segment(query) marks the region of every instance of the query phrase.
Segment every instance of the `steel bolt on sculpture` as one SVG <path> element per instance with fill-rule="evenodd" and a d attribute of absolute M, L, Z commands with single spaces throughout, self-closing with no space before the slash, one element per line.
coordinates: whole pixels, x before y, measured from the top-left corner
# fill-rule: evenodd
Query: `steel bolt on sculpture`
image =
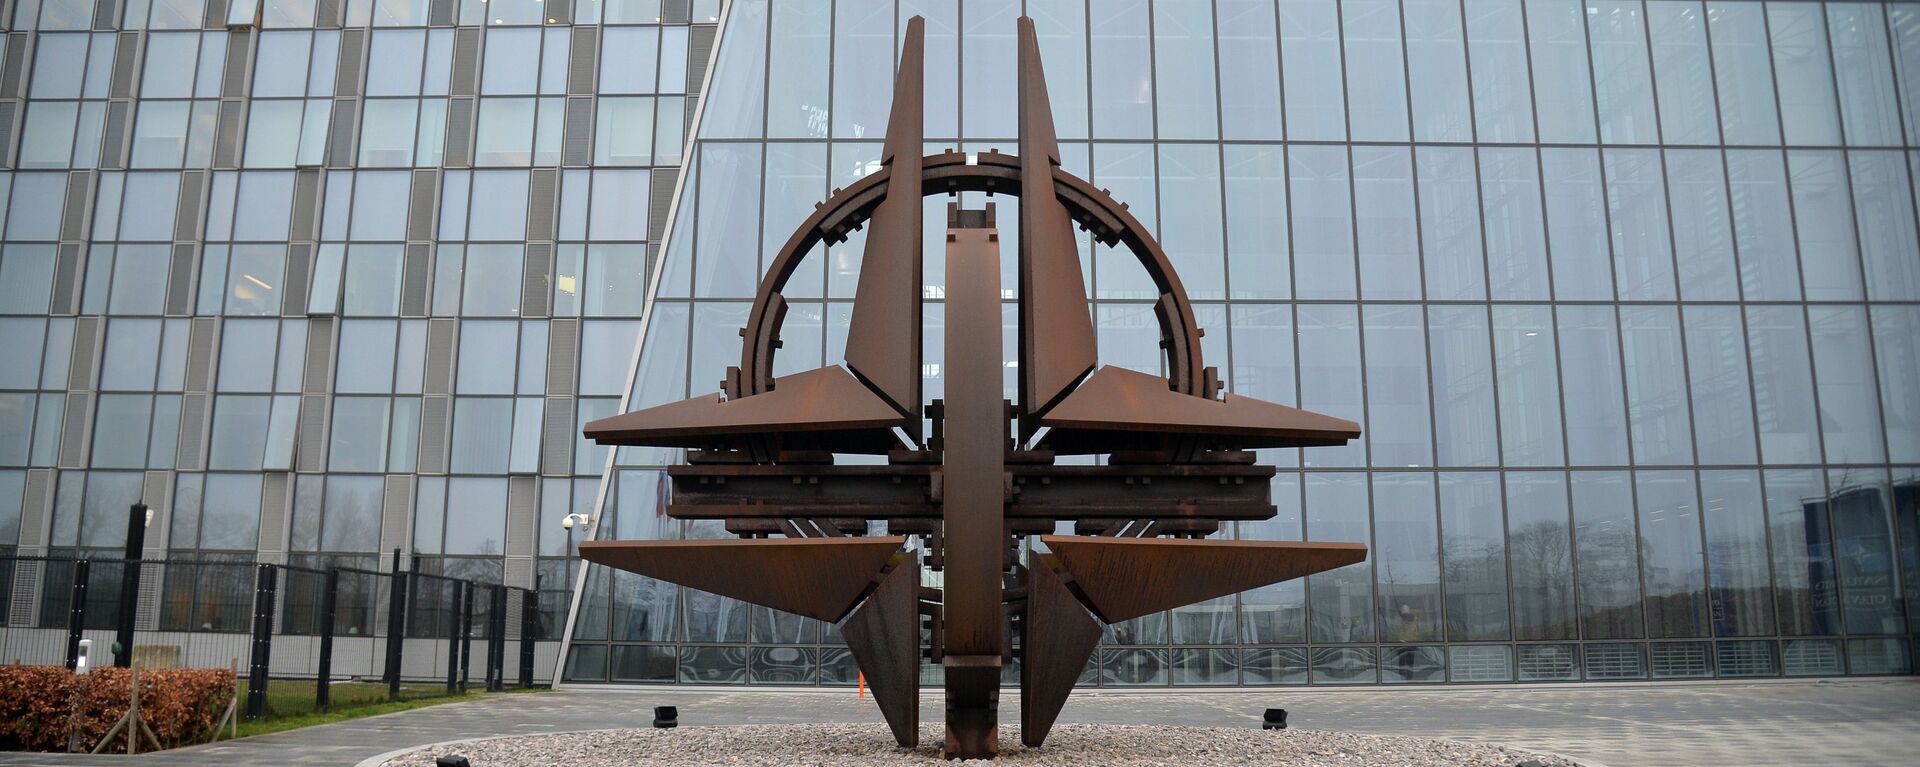
<path fill-rule="evenodd" d="M 1032 21 L 1019 19 L 1019 157 L 991 152 L 972 157 L 951 151 L 923 157 L 923 20 L 908 22 L 880 170 L 832 193 L 775 256 L 752 304 L 738 367 L 729 368 L 718 393 L 595 421 L 584 432 L 599 444 L 687 448 L 687 464 L 671 467 L 668 517 L 720 521 L 741 540 L 585 542 L 579 551 L 586 560 L 839 625 L 899 745 L 917 746 L 921 659 L 944 667 L 947 758 L 991 758 L 998 750 L 998 705 L 1003 666 L 1019 658 L 1022 742 L 1040 746 L 1101 637 L 1101 626 L 1359 562 L 1367 557 L 1364 544 L 1207 540 L 1225 521 L 1270 519 L 1272 467 L 1254 463 L 1257 448 L 1342 445 L 1360 433 L 1354 422 L 1222 392 L 1217 371 L 1205 365 L 1193 308 L 1163 249 L 1122 203 L 1062 169 Z M 945 266 L 945 397 L 922 405 L 922 197 L 964 191 L 1019 196 L 1018 401 L 1002 399 L 1000 244 L 993 206 L 971 211 L 949 205 Z M 786 307 L 781 291 L 807 252 L 868 226 L 844 364 L 776 378 L 772 373 Z M 1125 245 L 1156 284 L 1167 378 L 1100 365 L 1072 224 L 1107 246 Z M 885 465 L 838 465 L 833 453 L 884 455 Z M 1109 455 L 1106 465 L 1062 465 L 1056 456 Z M 939 588 L 922 585 L 922 565 L 945 574 Z M 883 522 L 888 536 L 867 536 L 869 521 Z M 920 647 L 922 625 L 931 627 L 931 647 Z M 1053 535 L 1063 521 L 1073 522 L 1073 535 Z"/>

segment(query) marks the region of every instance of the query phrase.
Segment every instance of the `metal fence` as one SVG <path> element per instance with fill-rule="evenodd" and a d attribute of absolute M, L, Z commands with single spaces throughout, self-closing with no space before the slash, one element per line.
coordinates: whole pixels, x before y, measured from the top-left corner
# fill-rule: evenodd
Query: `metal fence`
<path fill-rule="evenodd" d="M 549 682 L 551 663 L 539 663 L 539 643 L 553 643 L 541 618 L 537 593 L 517 587 L 419 572 L 418 565 L 393 573 L 344 566 L 316 567 L 215 559 L 130 560 L 82 555 L 0 556 L 0 663 L 75 667 L 83 640 L 90 640 L 89 664 L 127 666 L 137 657 L 142 667 L 230 668 L 246 676 L 246 715 L 256 719 L 268 713 L 268 693 L 275 680 L 303 680 L 313 683 L 313 709 L 325 712 L 333 703 L 333 685 L 343 680 L 384 682 L 387 699 L 462 692 L 475 682 L 489 691 Z"/>

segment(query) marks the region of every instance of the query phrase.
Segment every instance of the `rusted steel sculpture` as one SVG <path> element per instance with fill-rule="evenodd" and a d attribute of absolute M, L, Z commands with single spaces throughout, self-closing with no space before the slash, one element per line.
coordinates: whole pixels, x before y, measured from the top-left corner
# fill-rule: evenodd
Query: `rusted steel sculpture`
<path fill-rule="evenodd" d="M 1003 668 L 1018 657 L 1024 744 L 1041 745 L 1101 635 L 1101 626 L 1365 560 L 1363 544 L 1212 540 L 1224 521 L 1270 519 L 1272 467 L 1255 465 L 1255 448 L 1341 445 L 1360 434 L 1354 422 L 1222 392 L 1217 371 L 1205 365 L 1193 309 L 1164 251 L 1122 203 L 1061 169 L 1033 24 L 1019 19 L 1019 154 L 922 154 L 922 21 L 916 16 L 908 26 L 880 170 L 830 195 L 776 254 L 752 304 L 739 367 L 730 367 L 718 393 L 591 422 L 584 433 L 599 443 L 687 448 L 687 464 L 670 468 L 672 518 L 722 520 L 739 541 L 590 541 L 579 548 L 588 561 L 839 624 L 899 744 L 916 746 L 921 658 L 944 666 L 948 758 L 991 758 L 998 748 L 997 708 Z M 946 255 L 944 398 L 922 406 L 922 197 L 965 190 L 1020 197 L 1018 401 L 1002 397 L 1000 244 L 993 210 L 949 210 Z M 868 230 L 844 364 L 776 378 L 772 373 L 786 307 L 781 291 L 806 253 L 865 224 Z M 1167 377 L 1100 365 L 1072 225 L 1077 224 L 1106 246 L 1125 245 L 1156 283 Z M 836 465 L 833 453 L 885 455 L 885 465 Z M 1107 454 L 1106 465 L 1062 465 L 1056 456 Z M 939 588 L 921 585 L 923 564 L 944 574 Z M 930 647 L 919 646 L 922 625 L 931 626 Z M 889 535 L 867 535 L 876 520 Z M 1074 535 L 1052 534 L 1070 520 Z"/>

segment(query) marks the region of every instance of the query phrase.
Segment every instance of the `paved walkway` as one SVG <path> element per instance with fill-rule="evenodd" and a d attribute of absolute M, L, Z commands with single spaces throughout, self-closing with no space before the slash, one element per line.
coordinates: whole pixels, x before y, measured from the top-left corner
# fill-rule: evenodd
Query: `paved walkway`
<path fill-rule="evenodd" d="M 1063 710 L 1062 722 L 1257 726 L 1264 707 L 1286 707 L 1293 727 L 1451 738 L 1553 752 L 1603 767 L 1665 767 L 1683 765 L 1910 764 L 1920 741 L 1920 678 L 1886 680 L 1458 688 L 1225 690 L 1210 692 L 1080 692 Z M 682 727 L 766 723 L 881 722 L 877 709 L 847 690 L 781 692 L 674 688 L 625 688 L 499 696 L 139 757 L 95 757 L 41 754 L 0 754 L 0 765 L 203 767 L 210 765 L 279 765 L 355 767 L 381 754 L 427 743 L 492 736 L 647 725 L 654 705 L 678 705 Z M 923 716 L 938 716 L 941 703 L 932 695 L 923 700 Z M 1011 695 L 1002 721 L 1017 721 L 1017 697 Z"/>

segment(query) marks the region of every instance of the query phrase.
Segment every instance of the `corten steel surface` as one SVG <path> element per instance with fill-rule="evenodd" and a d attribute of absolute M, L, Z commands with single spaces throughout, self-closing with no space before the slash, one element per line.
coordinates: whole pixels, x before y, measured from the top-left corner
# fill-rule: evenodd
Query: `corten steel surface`
<path fill-rule="evenodd" d="M 922 154 L 922 19 L 907 24 L 881 169 L 828 197 L 773 257 L 744 328 L 740 365 L 728 369 L 717 393 L 591 422 L 584 432 L 600 444 L 688 448 L 687 464 L 670 468 L 670 518 L 723 520 L 735 541 L 596 541 L 580 546 L 584 559 L 824 621 L 836 620 L 901 746 L 916 744 L 920 663 L 943 666 L 947 757 L 992 757 L 998 749 L 998 703 L 1003 666 L 1018 663 L 1024 743 L 1041 746 L 1108 623 L 1362 562 L 1363 544 L 1210 540 L 1225 521 L 1271 519 L 1273 467 L 1255 464 L 1255 448 L 1341 445 L 1360 434 L 1352 421 L 1229 394 L 1204 359 L 1191 304 L 1164 251 L 1122 202 L 1061 169 L 1033 24 L 1019 19 L 1019 154 Z M 1019 195 L 1017 399 L 1004 401 L 999 238 L 993 210 L 949 208 L 946 247 L 944 399 L 923 402 L 921 198 L 962 192 Z M 869 227 L 844 364 L 776 378 L 772 373 L 787 305 L 781 291 L 807 253 Z M 1104 245 L 1127 247 L 1155 282 L 1166 377 L 1100 365 L 1073 233 L 1075 223 Z M 886 456 L 885 465 L 834 464 L 835 452 Z M 1106 455 L 1104 465 L 1060 464 L 1058 455 Z M 922 585 L 923 566 L 944 573 L 937 586 Z M 868 536 L 875 522 L 891 537 Z M 1076 535 L 1052 534 L 1068 522 Z"/>

